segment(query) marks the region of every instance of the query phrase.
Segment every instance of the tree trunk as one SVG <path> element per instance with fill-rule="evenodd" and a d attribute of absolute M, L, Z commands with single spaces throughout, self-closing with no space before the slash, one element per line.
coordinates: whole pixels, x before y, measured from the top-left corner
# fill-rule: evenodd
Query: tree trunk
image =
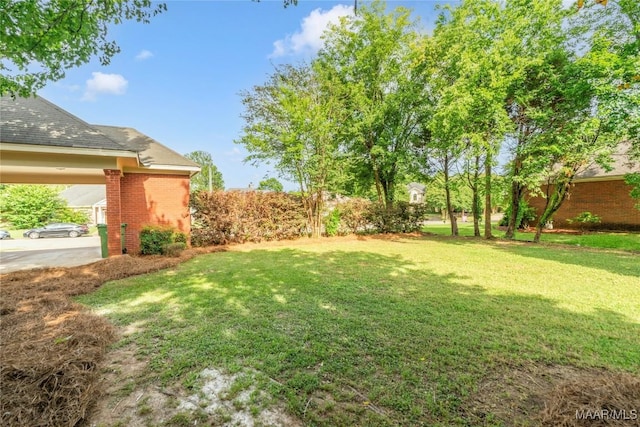
<path fill-rule="evenodd" d="M 444 179 L 446 199 L 447 209 L 448 214 L 450 218 L 451 224 L 451 232 L 452 236 L 459 236 L 457 221 L 452 205 L 451 200 L 450 188 L 449 173 L 449 161 L 448 157 L 445 157 L 443 172 L 444 172 Z"/>
<path fill-rule="evenodd" d="M 539 243 L 543 228 L 549 220 L 551 220 L 553 216 L 561 206 L 567 196 L 573 177 L 568 178 L 570 179 L 561 180 L 554 185 L 554 189 L 549 195 L 551 186 L 549 183 L 547 186 L 547 197 L 545 207 L 540 217 L 536 226 L 536 231 L 533 242 L 535 243 Z"/>
<path fill-rule="evenodd" d="M 485 160 L 485 201 L 484 234 L 484 239 L 492 239 L 491 216 L 492 209 L 491 192 L 491 185 L 492 163 L 492 154 L 488 148 Z"/>
<path fill-rule="evenodd" d="M 522 196 L 523 189 L 521 184 L 516 179 L 521 169 L 522 160 L 517 155 L 514 161 L 514 167 L 511 188 L 511 209 L 507 229 L 505 234 L 505 238 L 510 239 L 514 239 L 515 237 L 516 230 L 519 224 L 517 224 L 518 213 Z"/>
<path fill-rule="evenodd" d="M 478 186 L 479 180 L 480 156 L 476 156 L 475 159 L 474 174 L 472 184 L 472 211 L 474 226 L 474 237 L 480 237 L 479 219 L 481 210 L 480 202 L 480 198 Z"/>

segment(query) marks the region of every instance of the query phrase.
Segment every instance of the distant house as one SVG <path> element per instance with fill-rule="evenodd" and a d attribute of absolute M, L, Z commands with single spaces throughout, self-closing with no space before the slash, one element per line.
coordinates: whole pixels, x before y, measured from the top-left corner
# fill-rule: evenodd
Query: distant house
<path fill-rule="evenodd" d="M 424 203 L 425 197 L 426 186 L 420 183 L 412 182 L 407 185 L 409 196 L 409 203 Z"/>
<path fill-rule="evenodd" d="M 73 185 L 62 191 L 60 195 L 67 203 L 68 207 L 74 210 L 86 213 L 89 219 L 91 224 L 102 224 L 106 223 L 106 185 Z"/>
<path fill-rule="evenodd" d="M 630 197 L 631 186 L 624 183 L 624 175 L 629 173 L 640 172 L 640 162 L 632 161 L 629 156 L 631 145 L 627 143 L 622 143 L 613 155 L 612 170 L 607 171 L 594 163 L 577 174 L 569 195 L 553 218 L 554 228 L 576 228 L 581 225 L 569 221 L 585 211 L 600 217 L 602 222 L 596 227 L 606 229 L 640 230 L 640 210 L 635 208 L 636 201 Z M 540 197 L 534 197 L 529 200 L 529 204 L 535 208 L 539 215 L 544 208 L 546 200 Z M 541 189 L 546 192 L 546 185 Z"/>

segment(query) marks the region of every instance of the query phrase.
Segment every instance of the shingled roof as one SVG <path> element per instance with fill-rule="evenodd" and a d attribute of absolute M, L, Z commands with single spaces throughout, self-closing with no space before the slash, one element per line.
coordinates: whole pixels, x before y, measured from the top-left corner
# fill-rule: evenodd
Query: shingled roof
<path fill-rule="evenodd" d="M 578 181 L 583 181 L 609 179 L 622 179 L 626 173 L 640 172 L 640 161 L 631 160 L 631 142 L 621 142 L 618 146 L 616 151 L 611 155 L 612 161 L 610 165 L 611 170 L 608 171 L 604 169 L 595 162 L 591 164 L 584 170 L 577 174 L 575 180 Z"/>
<path fill-rule="evenodd" d="M 137 157 L 140 165 L 144 168 L 188 171 L 192 173 L 200 171 L 199 165 L 133 128 L 96 125 L 91 125 L 41 97 L 37 96 L 29 98 L 20 98 L 0 97 L 0 142 L 4 143 L 45 147 L 61 147 L 73 149 L 78 148 L 95 150 L 101 152 L 117 151 L 121 155 L 130 152 L 132 157 Z"/>
<path fill-rule="evenodd" d="M 93 125 L 94 128 L 100 131 L 119 144 L 137 152 L 140 163 L 146 167 L 162 166 L 177 167 L 191 167 L 199 169 L 199 165 L 147 136 L 132 128 L 97 125 Z"/>
<path fill-rule="evenodd" d="M 14 98 L 3 96 L 0 100 L 0 141 L 6 143 L 13 143 L 27 145 L 50 146 L 107 150 L 131 151 L 106 136 L 82 120 L 41 97 L 21 98 Z"/>

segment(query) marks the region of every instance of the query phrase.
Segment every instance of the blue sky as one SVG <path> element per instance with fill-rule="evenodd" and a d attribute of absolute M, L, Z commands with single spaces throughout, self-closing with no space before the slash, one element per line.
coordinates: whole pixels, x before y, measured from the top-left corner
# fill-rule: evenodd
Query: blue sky
<path fill-rule="evenodd" d="M 284 7 L 281 0 L 254 2 L 250 0 L 230 0 L 226 1 L 167 1 L 168 10 L 154 18 L 150 24 L 126 23 L 112 28 L 111 36 L 121 46 L 121 53 L 114 57 L 108 66 L 101 66 L 97 59 L 86 65 L 68 71 L 64 79 L 47 85 L 38 94 L 91 124 L 133 127 L 180 153 L 202 150 L 211 153 L 215 164 L 222 173 L 227 188 L 247 187 L 251 182 L 255 185 L 267 175 L 277 177 L 290 189 L 295 189 L 294 185 L 279 178 L 276 171 L 267 166 L 257 168 L 243 161 L 247 154 L 241 145 L 233 143 L 241 134 L 243 122 L 240 116 L 243 110 L 239 93 L 266 82 L 277 63 L 296 63 L 311 58 L 321 45 L 320 35 L 327 22 L 353 10 L 353 2 L 300 0 L 297 6 Z M 435 1 L 388 1 L 388 8 L 404 6 L 414 10 L 414 16 L 425 30 L 431 29 L 436 16 Z"/>

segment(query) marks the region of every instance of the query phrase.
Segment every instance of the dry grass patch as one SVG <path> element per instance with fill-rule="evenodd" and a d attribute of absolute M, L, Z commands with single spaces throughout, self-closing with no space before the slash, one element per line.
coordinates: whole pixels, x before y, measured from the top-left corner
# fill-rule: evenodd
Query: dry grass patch
<path fill-rule="evenodd" d="M 52 268 L 21 271 L 0 275 L 0 291 L 2 298 L 0 305 L 0 398 L 1 424 L 5 426 L 73 426 L 86 416 L 87 407 L 100 396 L 97 387 L 98 365 L 103 359 L 106 348 L 117 337 L 114 328 L 103 318 L 91 314 L 81 305 L 71 301 L 69 297 L 91 292 L 105 282 L 168 268 L 207 251 L 191 249 L 178 258 L 120 256 L 84 266 L 69 268 Z"/>

